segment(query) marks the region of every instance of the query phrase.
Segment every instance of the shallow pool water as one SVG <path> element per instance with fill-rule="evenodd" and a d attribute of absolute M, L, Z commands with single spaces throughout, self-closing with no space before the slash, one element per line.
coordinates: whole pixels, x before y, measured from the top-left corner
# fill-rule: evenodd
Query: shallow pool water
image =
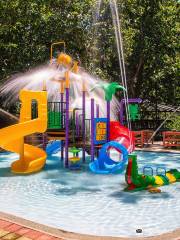
<path fill-rule="evenodd" d="M 59 153 L 48 158 L 45 169 L 39 173 L 27 176 L 21 176 L 15 175 L 10 172 L 10 163 L 18 157 L 14 154 L 8 153 L 0 153 L 0 211 L 12 214 L 40 223 L 66 230 L 93 235 L 116 236 L 150 236 L 159 234 L 174 230 L 180 227 L 180 183 L 176 183 L 168 186 L 161 187 L 162 194 L 151 194 L 147 191 L 136 192 L 134 193 L 124 192 L 123 189 L 126 185 L 124 179 L 124 174 L 112 175 L 95 175 L 89 171 L 87 166 L 84 166 L 82 170 L 77 172 L 70 171 L 63 168 L 59 159 Z M 138 161 L 140 172 L 144 164 L 151 164 L 155 170 L 157 166 L 166 167 L 167 169 L 174 168 L 180 169 L 180 154 L 145 152 L 138 152 Z M 143 229 L 141 234 L 136 233 L 136 229 Z"/>

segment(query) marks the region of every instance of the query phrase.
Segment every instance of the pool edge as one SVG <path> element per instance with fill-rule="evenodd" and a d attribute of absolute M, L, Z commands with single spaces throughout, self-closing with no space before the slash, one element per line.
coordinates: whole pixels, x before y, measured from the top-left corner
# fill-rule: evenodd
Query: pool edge
<path fill-rule="evenodd" d="M 3 220 L 10 221 L 10 222 L 18 224 L 24 227 L 27 227 L 34 230 L 51 235 L 51 236 L 66 240 L 115 240 L 164 240 L 178 240 L 180 236 L 180 228 L 171 232 L 170 232 L 160 235 L 148 237 L 112 237 L 100 236 L 96 236 L 81 234 L 70 232 L 55 228 L 51 227 L 28 220 L 9 214 L 1 212 L 0 213 L 0 219 Z"/>

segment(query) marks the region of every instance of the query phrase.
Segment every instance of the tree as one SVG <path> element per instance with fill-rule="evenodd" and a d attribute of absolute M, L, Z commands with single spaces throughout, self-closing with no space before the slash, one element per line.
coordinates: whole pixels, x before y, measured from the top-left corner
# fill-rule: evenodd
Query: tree
<path fill-rule="evenodd" d="M 53 0 L 55 1 L 47 0 L 33 0 L 29 1 L 19 0 L 2 0 L 0 3 L 0 54 L 0 71 L 1 81 L 8 78 L 11 74 L 24 71 L 30 68 L 46 62 L 49 60 L 50 51 L 49 51 L 51 43 L 61 40 L 65 40 L 67 44 L 69 53 L 84 60 L 85 56 L 85 43 L 86 35 L 88 30 L 91 8 L 92 1 L 88 0 L 84 0 L 83 2 L 77 1 Z"/>
<path fill-rule="evenodd" d="M 4 81 L 13 74 L 24 71 L 30 68 L 49 61 L 49 51 L 51 43 L 61 40 L 65 40 L 67 44 L 67 51 L 77 59 L 79 59 L 84 67 L 94 74 L 109 81 L 117 81 L 121 84 L 118 59 L 111 13 L 108 0 L 102 1 L 99 20 L 92 26 L 93 12 L 97 12 L 95 0 L 74 1 L 56 0 L 33 0 L 29 1 L 19 0 L 0 0 L 0 82 Z M 121 21 L 128 87 L 130 97 L 139 97 L 150 100 L 153 103 L 158 102 L 176 105 L 180 104 L 180 88 L 178 83 L 179 53 L 178 39 L 179 27 L 179 0 L 119 0 L 118 5 Z"/>
<path fill-rule="evenodd" d="M 178 66 L 180 61 L 178 53 L 179 48 L 178 43 L 178 20 L 179 4 L 178 0 L 169 0 L 165 1 L 159 0 L 120 0 L 118 3 L 121 20 L 124 50 L 129 93 L 130 97 L 139 97 L 150 100 L 152 103 L 159 102 L 163 102 L 169 104 L 178 105 L 180 100 L 180 90 L 178 82 Z M 109 6 L 109 2 L 104 2 L 101 7 L 99 22 L 97 25 L 95 43 L 90 46 L 89 52 L 92 53 L 91 62 L 94 56 L 98 56 L 95 60 L 95 66 L 91 65 L 91 70 L 112 81 L 114 79 L 121 81 L 119 78 L 118 58 L 115 43 L 114 31 L 112 25 L 112 18 Z M 95 50 L 100 54 L 94 54 Z M 93 45 L 94 51 L 91 49 Z"/>
<path fill-rule="evenodd" d="M 134 36 L 134 45 L 132 53 L 128 57 L 128 78 L 132 96 L 139 96 L 143 98 L 148 98 L 152 103 L 157 101 L 172 104 L 179 104 L 177 103 L 179 96 L 178 89 L 176 89 L 178 85 L 178 46 L 178 10 L 179 6 L 178 1 L 171 0 L 165 1 L 158 0 L 158 1 L 147 0 L 145 1 L 135 1 L 141 5 L 139 10 L 132 12 L 132 5 L 127 9 L 132 16 L 133 21 L 131 22 L 131 26 L 137 29 Z M 128 1 L 129 5 L 132 1 Z"/>

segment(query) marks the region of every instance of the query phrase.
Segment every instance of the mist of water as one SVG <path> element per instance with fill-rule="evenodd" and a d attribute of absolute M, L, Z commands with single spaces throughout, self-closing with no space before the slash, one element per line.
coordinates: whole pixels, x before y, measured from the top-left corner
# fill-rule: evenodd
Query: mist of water
<path fill-rule="evenodd" d="M 118 54 L 119 64 L 121 76 L 121 78 L 123 86 L 126 90 L 126 92 L 124 92 L 125 107 L 126 111 L 126 116 L 127 120 L 128 128 L 131 129 L 130 115 L 128 105 L 128 91 L 126 73 L 125 62 L 123 45 L 123 41 L 121 29 L 121 23 L 118 10 L 117 1 L 115 0 L 111 0 L 109 1 L 112 15 L 113 21 L 114 30 L 115 30 L 116 43 Z"/>
<path fill-rule="evenodd" d="M 129 109 L 128 104 L 128 91 L 126 73 L 125 62 L 123 46 L 123 41 L 121 29 L 121 21 L 119 16 L 119 12 L 117 2 L 116 0 L 109 0 L 109 3 L 111 11 L 113 28 L 114 28 L 116 45 L 117 49 L 119 63 L 120 71 L 120 79 L 122 82 L 123 87 L 127 90 L 123 92 L 124 96 L 124 100 L 126 113 L 127 124 L 129 129 L 131 130 L 131 125 Z M 95 22 L 94 26 L 97 26 L 96 29 L 98 29 L 98 24 L 97 23 L 100 17 L 100 15 L 101 5 L 103 1 L 101 0 L 97 0 L 97 5 L 95 17 Z M 133 142 L 132 137 L 129 133 L 129 135 L 131 143 Z"/>
<path fill-rule="evenodd" d="M 18 101 L 19 92 L 21 89 L 36 90 L 42 90 L 44 82 L 46 83 L 49 101 L 60 101 L 60 82 L 64 77 L 66 69 L 62 67 L 62 66 L 58 68 L 52 65 L 46 65 L 48 64 L 36 68 L 24 74 L 20 74 L 13 77 L 0 88 L 0 95 L 5 96 L 5 100 L 3 104 L 6 107 Z M 106 117 L 106 104 L 104 100 L 104 94 L 103 90 L 99 89 L 95 89 L 95 91 L 90 91 L 98 81 L 99 84 L 102 80 L 89 74 L 81 67 L 78 75 L 70 71 L 70 80 L 71 84 L 70 93 L 70 108 L 82 108 L 82 82 L 85 82 L 87 91 L 86 108 L 87 116 L 85 117 L 89 118 L 90 112 L 90 99 L 93 98 L 95 99 L 96 103 L 100 105 L 100 117 Z M 123 86 L 127 89 L 127 85 L 125 68 L 123 50 L 120 23 L 117 6 L 116 0 L 110 0 L 109 2 L 111 9 L 116 39 L 119 60 L 121 76 Z M 119 108 L 119 104 L 116 98 L 114 97 L 111 103 L 111 120 L 117 120 L 118 116 Z M 95 34 L 96 32 L 96 26 L 98 22 L 100 16 L 100 12 L 102 0 L 98 0 L 94 17 L 93 21 L 93 25 L 95 28 Z M 129 120 L 128 115 L 129 117 L 127 104 L 128 100 L 128 94 L 126 91 L 124 94 L 127 118 Z M 130 124 L 128 120 L 128 127 Z"/>
<path fill-rule="evenodd" d="M 120 79 L 122 82 L 123 87 L 127 90 L 124 93 L 125 106 L 126 114 L 127 118 L 128 128 L 131 129 L 130 117 L 128 105 L 128 91 L 126 75 L 125 63 L 123 45 L 123 41 L 121 29 L 121 23 L 119 15 L 118 7 L 117 2 L 116 0 L 109 0 L 109 4 L 111 12 L 112 18 L 112 22 L 114 30 L 115 36 L 116 45 L 117 49 L 117 56 L 119 61 L 120 73 Z M 99 27 L 98 23 L 100 19 L 101 6 L 103 2 L 103 0 L 97 0 L 96 5 L 96 7 L 93 20 L 93 26 L 95 34 L 98 32 Z M 98 49 L 96 48 L 93 45 L 93 49 Z M 95 38 L 97 38 L 96 35 Z"/>
<path fill-rule="evenodd" d="M 67 69 L 62 66 L 58 68 L 52 65 L 45 65 L 31 70 L 26 73 L 17 75 L 13 77 L 3 85 L 0 88 L 0 96 L 4 97 L 5 101 L 3 102 L 3 106 L 7 107 L 15 103 L 18 99 L 20 90 L 23 89 L 41 91 L 43 88 L 44 81 L 46 84 L 48 96 L 48 100 L 54 102 L 60 102 L 60 83 L 64 78 L 64 74 Z M 95 89 L 95 91 L 89 91 L 98 83 L 103 81 L 95 77 L 86 72 L 82 67 L 79 72 L 80 73 L 76 74 L 70 71 L 70 108 L 82 108 L 82 84 L 84 81 L 86 88 L 87 92 L 86 107 L 87 118 L 91 117 L 90 116 L 90 99 L 94 98 L 96 103 L 100 105 L 100 116 L 105 118 L 106 114 L 106 103 L 104 99 L 104 93 L 102 89 Z M 116 98 L 114 97 L 111 104 L 111 118 L 115 120 L 117 119 L 117 114 L 118 102 Z"/>
<path fill-rule="evenodd" d="M 18 121 L 18 118 L 12 114 L 4 110 L 5 109 L 0 108 L 0 114 L 2 114 L 8 117 L 9 118 L 15 120 L 13 121 Z"/>

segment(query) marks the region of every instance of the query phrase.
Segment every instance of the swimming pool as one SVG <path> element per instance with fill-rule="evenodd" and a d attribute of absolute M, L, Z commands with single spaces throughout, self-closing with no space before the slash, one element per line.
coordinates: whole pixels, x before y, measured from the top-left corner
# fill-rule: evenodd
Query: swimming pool
<path fill-rule="evenodd" d="M 0 211 L 16 215 L 32 221 L 70 231 L 94 235 L 111 236 L 150 236 L 159 234 L 174 230 L 180 227 L 180 183 L 176 183 L 168 186 L 161 187 L 162 194 L 152 194 L 147 191 L 135 192 L 136 193 L 123 192 L 123 188 L 125 187 L 124 174 L 112 175 L 95 175 L 89 171 L 87 165 L 79 172 L 75 172 L 68 170 L 62 168 L 59 158 L 59 153 L 48 158 L 45 169 L 39 173 L 27 176 L 21 176 L 15 175 L 10 172 L 10 163 L 18 157 L 14 154 L 8 153 L 0 153 Z M 153 164 L 155 167 L 160 166 L 168 169 L 173 168 L 180 169 L 180 154 L 145 152 L 138 152 L 138 161 L 140 172 L 144 164 Z M 135 229 L 142 229 L 143 233 L 138 235 Z"/>

